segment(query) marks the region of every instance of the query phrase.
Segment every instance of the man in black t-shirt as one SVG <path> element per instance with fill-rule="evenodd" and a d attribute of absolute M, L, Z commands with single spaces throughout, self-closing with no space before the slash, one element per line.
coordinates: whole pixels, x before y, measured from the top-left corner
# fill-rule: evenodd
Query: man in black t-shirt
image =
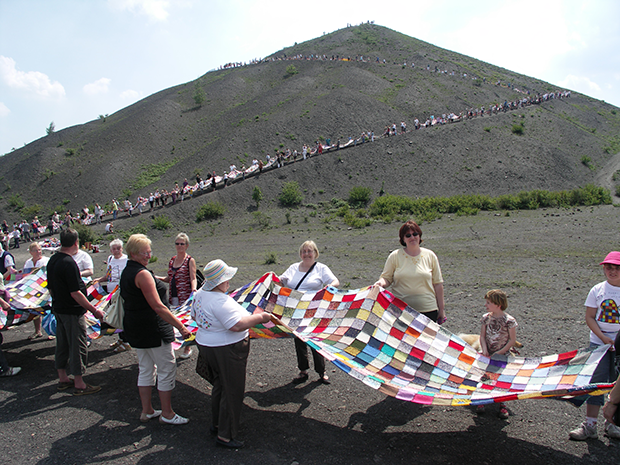
<path fill-rule="evenodd" d="M 85 371 L 87 360 L 87 342 L 85 312 L 90 311 L 97 319 L 103 319 L 103 312 L 95 308 L 87 299 L 85 285 L 81 278 L 78 267 L 72 256 L 78 251 L 78 234 L 74 229 L 68 228 L 60 232 L 61 249 L 50 258 L 47 266 L 48 286 L 52 299 L 52 309 L 57 321 L 55 364 L 59 377 L 58 390 L 62 391 L 74 387 L 74 395 L 84 395 L 98 392 L 102 387 L 90 385 L 84 382 L 82 376 Z M 69 374 L 74 375 L 73 379 L 69 378 Z"/>

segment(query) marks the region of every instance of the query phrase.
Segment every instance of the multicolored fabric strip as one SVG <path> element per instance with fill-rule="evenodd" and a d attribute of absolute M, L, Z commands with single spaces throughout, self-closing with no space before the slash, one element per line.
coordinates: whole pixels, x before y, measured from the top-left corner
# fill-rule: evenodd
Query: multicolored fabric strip
<path fill-rule="evenodd" d="M 461 339 L 414 310 L 382 288 L 371 286 L 357 290 L 345 291 L 329 287 L 316 292 L 302 292 L 283 287 L 275 275 L 270 273 L 230 294 L 251 313 L 258 307 L 275 315 L 281 320 L 281 324 L 268 323 L 252 329 L 253 336 L 270 338 L 293 334 L 301 339 L 350 376 L 388 395 L 402 400 L 431 405 L 475 405 L 529 398 L 572 397 L 585 394 L 598 395 L 611 390 L 612 384 L 590 385 L 591 376 L 608 347 L 604 346 L 594 350 L 582 349 L 560 354 L 531 358 L 497 356 L 490 359 L 477 352 Z"/>

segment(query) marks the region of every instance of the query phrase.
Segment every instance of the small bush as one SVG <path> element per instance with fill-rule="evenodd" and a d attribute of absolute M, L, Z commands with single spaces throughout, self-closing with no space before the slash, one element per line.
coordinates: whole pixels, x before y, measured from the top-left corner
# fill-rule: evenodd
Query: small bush
<path fill-rule="evenodd" d="M 196 218 L 198 222 L 205 220 L 215 219 L 219 217 L 224 215 L 225 209 L 223 205 L 218 202 L 209 201 L 205 204 L 201 206 L 197 213 Z"/>
<path fill-rule="evenodd" d="M 148 229 L 145 223 L 141 221 L 141 223 L 128 230 L 122 230 L 117 233 L 124 241 L 127 241 L 131 235 L 136 234 L 144 234 L 144 235 L 148 234 Z"/>
<path fill-rule="evenodd" d="M 259 226 L 262 230 L 269 228 L 271 219 L 271 217 L 261 212 L 254 212 L 253 214 Z"/>
<path fill-rule="evenodd" d="M 96 243 L 101 240 L 101 236 L 95 233 L 94 233 L 93 229 L 87 226 L 80 224 L 75 224 L 74 229 L 78 232 L 79 238 L 79 242 L 80 246 L 81 246 L 87 243 Z"/>
<path fill-rule="evenodd" d="M 276 264 L 277 262 L 277 257 L 276 253 L 272 252 L 270 252 L 266 255 L 264 264 L 268 264 L 266 265 L 272 264 Z"/>
<path fill-rule="evenodd" d="M 291 76 L 294 75 L 298 74 L 298 72 L 299 72 L 295 66 L 291 64 L 292 65 L 287 66 L 286 71 L 287 74 Z"/>
<path fill-rule="evenodd" d="M 261 189 L 257 186 L 255 186 L 252 193 L 252 198 L 256 204 L 257 210 L 259 207 L 260 203 L 263 199 L 263 195 Z"/>
<path fill-rule="evenodd" d="M 513 124 L 511 130 L 513 134 L 518 135 L 523 135 L 524 131 L 524 126 L 523 128 L 522 124 Z"/>
<path fill-rule="evenodd" d="M 292 181 L 285 184 L 279 197 L 279 200 L 282 206 L 289 207 L 295 207 L 301 204 L 303 200 L 303 195 L 297 182 Z"/>
<path fill-rule="evenodd" d="M 153 227 L 154 229 L 163 230 L 169 229 L 172 225 L 171 221 L 170 221 L 166 215 L 158 215 L 160 216 L 155 216 L 153 219 Z"/>
<path fill-rule="evenodd" d="M 616 186 L 615 190 L 616 196 L 619 196 L 620 198 L 620 185 L 619 185 L 617 186 Z"/>
<path fill-rule="evenodd" d="M 594 169 L 593 165 L 591 163 L 592 161 L 590 157 L 586 155 L 583 155 L 581 158 L 581 163 L 585 166 L 592 170 Z"/>
<path fill-rule="evenodd" d="M 197 81 L 195 84 L 193 98 L 197 106 L 202 106 L 206 99 L 206 95 L 203 89 L 199 84 Z"/>
<path fill-rule="evenodd" d="M 16 210 L 20 210 L 25 207 L 25 202 L 21 199 L 19 194 L 15 194 L 11 196 L 10 196 L 8 200 L 8 204 Z"/>
<path fill-rule="evenodd" d="M 349 197 L 348 201 L 351 206 L 356 207 L 366 206 L 369 202 L 371 197 L 372 192 L 370 188 L 366 187 L 357 186 L 353 187 L 349 193 Z"/>
<path fill-rule="evenodd" d="M 22 208 L 21 213 L 24 218 L 28 219 L 33 218 L 41 213 L 43 207 L 39 204 L 35 204 L 30 206 Z"/>

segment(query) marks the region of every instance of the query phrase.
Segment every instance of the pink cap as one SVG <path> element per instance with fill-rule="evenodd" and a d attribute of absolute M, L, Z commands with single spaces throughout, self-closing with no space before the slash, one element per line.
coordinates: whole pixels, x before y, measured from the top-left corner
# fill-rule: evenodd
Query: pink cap
<path fill-rule="evenodd" d="M 612 251 L 605 257 L 604 261 L 600 263 L 600 265 L 607 264 L 609 264 L 620 265 L 620 252 L 616 251 Z"/>

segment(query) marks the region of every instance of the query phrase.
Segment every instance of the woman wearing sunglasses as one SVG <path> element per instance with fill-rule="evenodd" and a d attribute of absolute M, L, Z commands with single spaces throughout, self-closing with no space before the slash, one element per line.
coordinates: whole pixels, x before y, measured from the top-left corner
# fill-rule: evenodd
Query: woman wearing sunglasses
<path fill-rule="evenodd" d="M 420 247 L 422 240 L 422 231 L 418 224 L 410 220 L 401 226 L 399 232 L 400 242 L 403 247 L 395 250 L 389 255 L 380 278 L 375 284 L 384 288 L 390 287 L 393 294 L 418 312 L 422 313 L 430 319 L 441 324 L 446 320 L 445 314 L 443 280 L 437 256 L 431 250 Z"/>
<path fill-rule="evenodd" d="M 197 287 L 196 268 L 196 260 L 187 253 L 190 241 L 188 235 L 184 233 L 179 233 L 175 239 L 176 255 L 170 259 L 167 276 L 157 278 L 164 282 L 169 283 L 169 303 L 171 308 L 175 308 L 183 304 L 189 297 L 191 293 L 196 291 Z M 191 346 L 187 345 L 178 357 L 182 359 L 187 359 L 191 356 L 192 352 Z"/>

